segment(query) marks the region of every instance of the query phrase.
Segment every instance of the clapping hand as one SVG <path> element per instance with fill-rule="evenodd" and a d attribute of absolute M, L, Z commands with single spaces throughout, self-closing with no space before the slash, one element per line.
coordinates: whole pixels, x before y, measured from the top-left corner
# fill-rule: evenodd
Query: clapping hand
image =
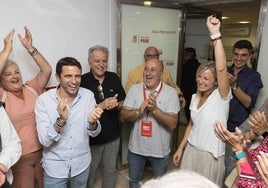
<path fill-rule="evenodd" d="M 29 29 L 25 26 L 24 28 L 25 32 L 24 38 L 21 34 L 18 34 L 18 37 L 22 44 L 29 52 L 33 50 L 34 48 L 32 44 L 32 35 Z"/>
<path fill-rule="evenodd" d="M 264 132 L 268 131 L 268 125 L 266 117 L 264 112 L 260 112 L 258 109 L 257 111 L 254 111 L 250 116 L 249 114 L 248 122 L 250 125 L 254 133 L 258 135 L 262 135 Z"/>
<path fill-rule="evenodd" d="M 88 121 L 90 125 L 95 125 L 96 121 L 100 118 L 103 112 L 103 109 L 97 106 L 91 111 L 91 112 L 89 116 Z"/>
<path fill-rule="evenodd" d="M 259 172 L 262 177 L 267 185 L 268 185 L 268 154 L 261 151 L 260 151 L 259 155 L 256 157 L 258 157 L 258 161 L 256 161 L 256 165 Z"/>
<path fill-rule="evenodd" d="M 5 37 L 4 42 L 4 51 L 8 52 L 8 54 L 10 54 L 12 50 L 12 43 L 15 31 L 16 30 L 12 29 L 9 34 Z"/>
<path fill-rule="evenodd" d="M 232 148 L 234 152 L 239 151 L 245 150 L 246 146 L 247 148 L 247 143 L 241 130 L 237 127 L 236 128 L 234 133 L 227 130 L 225 126 L 221 123 L 220 122 L 216 122 L 214 125 L 214 131 L 217 137 L 223 142 L 230 145 Z"/>

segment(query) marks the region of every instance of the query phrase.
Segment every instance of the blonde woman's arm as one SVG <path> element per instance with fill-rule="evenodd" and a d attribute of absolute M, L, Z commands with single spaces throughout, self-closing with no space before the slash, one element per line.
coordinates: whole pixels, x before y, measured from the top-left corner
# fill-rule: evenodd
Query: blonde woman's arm
<path fill-rule="evenodd" d="M 220 27 L 221 25 L 220 20 L 213 16 L 209 16 L 207 19 L 207 26 L 211 36 L 212 44 L 213 42 L 215 56 L 216 66 L 217 76 L 218 88 L 222 98 L 226 98 L 228 95 L 230 91 L 230 86 L 229 81 L 227 75 L 227 66 L 226 57 L 221 38 Z"/>

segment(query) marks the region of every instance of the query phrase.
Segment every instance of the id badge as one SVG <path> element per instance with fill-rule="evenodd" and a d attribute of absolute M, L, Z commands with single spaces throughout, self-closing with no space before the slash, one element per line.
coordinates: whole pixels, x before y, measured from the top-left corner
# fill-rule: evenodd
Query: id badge
<path fill-rule="evenodd" d="M 141 125 L 141 136 L 151 137 L 152 135 L 152 122 L 150 121 L 142 120 Z"/>

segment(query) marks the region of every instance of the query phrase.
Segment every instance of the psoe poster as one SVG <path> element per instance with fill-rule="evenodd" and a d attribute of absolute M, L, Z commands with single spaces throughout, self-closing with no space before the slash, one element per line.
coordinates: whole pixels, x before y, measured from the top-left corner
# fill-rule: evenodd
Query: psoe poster
<path fill-rule="evenodd" d="M 160 53 L 160 57 L 159 59 L 163 61 L 164 66 L 169 70 L 172 76 L 173 81 L 176 83 L 177 79 L 177 74 L 179 39 L 181 14 L 181 10 L 147 7 L 128 5 L 122 5 L 122 12 L 121 16 L 122 24 L 122 33 L 121 42 L 122 52 L 122 83 L 124 87 L 127 79 L 128 72 L 133 68 L 143 63 L 144 63 L 144 50 L 149 46 L 154 46 L 158 49 Z"/>

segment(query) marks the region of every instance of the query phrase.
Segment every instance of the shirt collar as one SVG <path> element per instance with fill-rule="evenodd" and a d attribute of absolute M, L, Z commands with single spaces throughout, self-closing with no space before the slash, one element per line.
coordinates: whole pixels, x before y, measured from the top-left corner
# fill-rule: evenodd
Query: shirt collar
<path fill-rule="evenodd" d="M 154 92 L 157 93 L 159 93 L 159 91 L 161 87 L 162 81 L 160 81 L 159 85 L 157 87 Z M 150 91 L 146 86 L 144 83 L 144 87 L 146 91 L 146 92 L 150 92 Z"/>
<path fill-rule="evenodd" d="M 251 68 L 246 65 L 245 66 L 245 67 L 238 72 L 247 72 L 251 70 Z M 230 67 L 233 69 L 234 65 L 233 63 Z"/>

